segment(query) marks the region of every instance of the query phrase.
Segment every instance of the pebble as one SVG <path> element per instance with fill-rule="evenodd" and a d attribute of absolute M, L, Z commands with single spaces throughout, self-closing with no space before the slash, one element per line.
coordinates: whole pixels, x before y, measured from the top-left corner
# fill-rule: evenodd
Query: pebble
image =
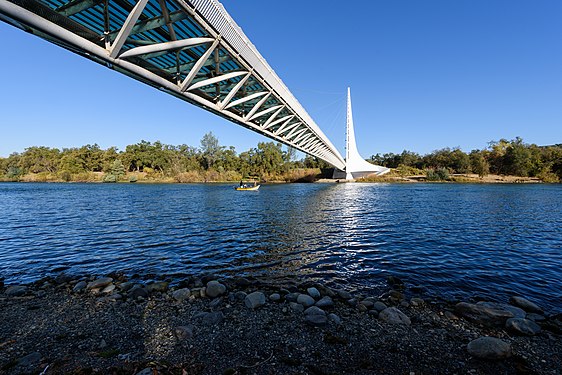
<path fill-rule="evenodd" d="M 208 282 L 206 287 L 206 291 L 205 291 L 208 296 L 212 298 L 215 298 L 222 295 L 227 292 L 226 291 L 226 286 L 215 280 Z"/>
<path fill-rule="evenodd" d="M 98 289 L 103 288 L 112 283 L 113 282 L 113 278 L 109 277 L 104 277 L 95 280 L 87 284 L 87 289 Z"/>
<path fill-rule="evenodd" d="M 168 291 L 169 284 L 170 283 L 166 282 L 161 281 L 163 282 L 156 282 L 149 284 L 148 284 L 146 288 L 149 293 L 164 293 Z"/>
<path fill-rule="evenodd" d="M 263 292 L 254 292 L 247 295 L 244 301 L 246 307 L 253 309 L 257 308 L 266 304 L 266 298 Z"/>
<path fill-rule="evenodd" d="M 374 306 L 374 302 L 373 301 L 369 299 L 370 300 L 364 299 L 366 300 L 361 301 L 360 304 L 363 305 L 368 309 L 372 308 Z"/>
<path fill-rule="evenodd" d="M 304 306 L 298 303 L 294 302 L 290 302 L 290 308 L 295 312 L 303 312 L 304 310 Z"/>
<path fill-rule="evenodd" d="M 149 293 L 148 292 L 145 288 L 139 285 L 136 285 L 129 291 L 128 296 L 131 298 L 136 299 L 140 297 L 145 299 L 148 298 Z"/>
<path fill-rule="evenodd" d="M 314 315 L 310 314 L 305 316 L 305 322 L 308 324 L 315 326 L 323 326 L 327 324 L 328 320 L 327 316 L 325 315 Z"/>
<path fill-rule="evenodd" d="M 321 295 L 317 288 L 313 287 L 311 287 L 307 289 L 308 296 L 309 294 L 313 299 L 318 299 L 322 296 Z"/>
<path fill-rule="evenodd" d="M 11 286 L 7 288 L 5 292 L 6 295 L 15 297 L 19 296 L 23 296 L 27 291 L 27 287 L 25 286 Z"/>
<path fill-rule="evenodd" d="M 223 297 L 219 297 L 214 299 L 209 303 L 209 308 L 213 309 L 217 309 L 218 307 L 222 305 L 223 299 Z"/>
<path fill-rule="evenodd" d="M 522 297 L 516 296 L 512 296 L 509 300 L 510 303 L 515 306 L 519 307 L 528 312 L 533 313 L 543 313 L 543 311 L 539 306 L 532 302 Z"/>
<path fill-rule="evenodd" d="M 304 294 L 299 294 L 299 295 L 296 302 L 302 305 L 306 308 L 314 305 L 315 304 L 315 300 L 311 296 Z"/>
<path fill-rule="evenodd" d="M 360 303 L 358 306 L 358 310 L 361 312 L 367 312 L 368 310 L 368 309 L 364 304 Z"/>
<path fill-rule="evenodd" d="M 420 298 L 415 297 L 410 299 L 410 304 L 415 307 L 422 306 L 426 303 L 425 302 L 424 300 Z"/>
<path fill-rule="evenodd" d="M 188 340 L 192 338 L 193 336 L 194 325 L 188 325 L 186 326 L 179 326 L 175 328 L 175 333 L 176 337 L 180 340 Z"/>
<path fill-rule="evenodd" d="M 203 287 L 199 289 L 199 295 L 201 298 L 205 298 L 207 295 L 206 291 L 206 287 Z"/>
<path fill-rule="evenodd" d="M 533 321 L 528 319 L 520 318 L 512 318 L 507 320 L 505 326 L 507 330 L 514 333 L 522 335 L 532 336 L 539 333 L 541 331 L 541 327 Z"/>
<path fill-rule="evenodd" d="M 270 295 L 269 298 L 272 301 L 277 302 L 281 300 L 281 295 L 278 293 L 274 293 Z"/>
<path fill-rule="evenodd" d="M 116 288 L 114 284 L 110 284 L 103 288 L 104 289 L 100 291 L 105 294 L 109 294 L 113 292 Z"/>
<path fill-rule="evenodd" d="M 126 292 L 131 289 L 134 285 L 134 283 L 129 281 L 128 282 L 124 282 L 118 285 L 119 289 L 123 291 L 124 292 Z"/>
<path fill-rule="evenodd" d="M 195 314 L 193 318 L 195 320 L 201 321 L 204 325 L 216 325 L 220 323 L 224 320 L 224 315 L 222 312 L 218 311 L 219 312 L 200 312 Z"/>
<path fill-rule="evenodd" d="M 315 306 L 317 306 L 321 308 L 329 308 L 334 306 L 334 303 L 331 297 L 327 296 L 325 296 L 315 303 Z"/>
<path fill-rule="evenodd" d="M 289 302 L 297 302 L 298 296 L 299 298 L 300 293 L 288 293 L 285 297 L 285 299 Z"/>
<path fill-rule="evenodd" d="M 326 312 L 318 307 L 316 306 L 312 306 L 308 308 L 304 311 L 305 316 L 306 315 L 326 315 Z"/>
<path fill-rule="evenodd" d="M 331 313 L 328 315 L 328 319 L 337 325 L 340 325 L 341 323 L 341 318 L 337 315 L 333 313 Z"/>
<path fill-rule="evenodd" d="M 401 311 L 394 307 L 389 307 L 382 311 L 379 315 L 379 319 L 383 321 L 391 324 L 395 324 L 410 325 L 411 323 L 410 319 Z"/>
<path fill-rule="evenodd" d="M 73 288 L 73 292 L 77 293 L 81 292 L 85 290 L 87 286 L 87 283 L 84 281 L 79 281 Z"/>
<path fill-rule="evenodd" d="M 378 310 L 376 311 L 380 312 L 386 309 L 387 307 L 387 305 L 382 302 L 378 301 L 373 304 L 373 309 Z"/>
<path fill-rule="evenodd" d="M 370 315 L 378 318 L 379 314 L 380 313 L 376 310 L 369 310 L 367 313 Z"/>
<path fill-rule="evenodd" d="M 481 337 L 470 342 L 467 346 L 468 353 L 473 356 L 478 358 L 496 360 L 506 358 L 511 356 L 511 345 L 497 338 L 491 337 Z"/>
<path fill-rule="evenodd" d="M 241 301 L 245 300 L 247 293 L 246 293 L 242 291 L 237 291 L 234 295 L 236 300 Z"/>
<path fill-rule="evenodd" d="M 179 302 L 183 302 L 187 300 L 190 296 L 191 293 L 189 289 L 187 288 L 184 288 L 180 289 L 173 291 L 172 296 L 175 300 Z"/>

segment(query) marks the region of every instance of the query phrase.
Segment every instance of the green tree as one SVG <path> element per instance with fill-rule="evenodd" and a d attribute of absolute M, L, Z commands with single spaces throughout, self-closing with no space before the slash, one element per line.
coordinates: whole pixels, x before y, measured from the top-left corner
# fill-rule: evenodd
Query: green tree
<path fill-rule="evenodd" d="M 214 136 L 212 132 L 210 132 L 205 134 L 201 140 L 202 157 L 203 161 L 203 167 L 207 170 L 213 168 L 215 163 L 217 162 L 219 158 L 223 148 L 220 146 L 218 138 Z"/>
<path fill-rule="evenodd" d="M 487 160 L 484 155 L 484 151 L 473 150 L 470 155 L 470 163 L 472 172 L 477 174 L 481 178 L 489 174 L 489 165 Z"/>

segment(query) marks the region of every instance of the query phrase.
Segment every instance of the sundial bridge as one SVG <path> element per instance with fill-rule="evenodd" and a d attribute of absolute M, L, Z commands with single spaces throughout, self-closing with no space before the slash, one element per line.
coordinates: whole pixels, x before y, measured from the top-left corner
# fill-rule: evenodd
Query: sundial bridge
<path fill-rule="evenodd" d="M 348 97 L 346 159 L 342 156 L 257 50 L 218 0 L 0 0 L 0 19 L 19 28 L 188 102 L 203 108 L 249 129 L 326 161 L 340 171 L 345 171 L 345 178 L 350 179 L 367 174 L 385 174 L 389 169 L 368 164 L 360 157 L 355 144 L 349 92 Z"/>

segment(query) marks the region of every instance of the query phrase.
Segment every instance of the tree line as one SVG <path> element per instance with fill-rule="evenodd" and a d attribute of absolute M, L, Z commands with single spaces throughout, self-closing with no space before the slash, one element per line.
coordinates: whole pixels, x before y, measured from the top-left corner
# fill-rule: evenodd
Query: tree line
<path fill-rule="evenodd" d="M 373 155 L 368 161 L 390 168 L 406 168 L 413 172 L 420 171 L 431 174 L 438 172 L 443 174 L 452 173 L 464 174 L 473 173 L 483 177 L 489 174 L 518 176 L 523 177 L 536 177 L 546 182 L 558 182 L 562 180 L 562 144 L 547 146 L 540 146 L 525 143 L 522 138 L 518 137 L 512 140 L 503 139 L 490 142 L 486 148 L 480 150 L 476 149 L 466 153 L 458 148 L 443 148 L 424 155 L 405 150 L 399 154 L 390 153 Z"/>
<path fill-rule="evenodd" d="M 320 168 L 330 168 L 326 162 L 310 156 L 297 160 L 295 149 L 283 147 L 281 143 L 261 142 L 254 148 L 237 154 L 233 146 L 223 146 L 212 133 L 206 133 L 201 140 L 199 147 L 184 145 L 167 145 L 158 141 L 152 142 L 143 141 L 126 147 L 123 152 L 114 147 L 103 149 L 96 144 L 73 148 L 28 147 L 23 153 L 14 153 L 6 158 L 0 158 L 0 180 L 19 181 L 98 181 L 102 179 L 108 182 L 143 179 L 177 182 L 235 181 L 252 176 L 267 181 L 275 180 L 288 181 L 297 180 L 318 172 Z M 422 155 L 406 150 L 399 154 L 389 153 L 372 155 L 368 161 L 383 166 L 400 170 L 410 174 L 425 174 L 428 179 L 446 179 L 449 173 L 475 173 L 482 177 L 491 174 L 536 177 L 547 182 L 558 182 L 562 180 L 562 145 L 542 146 L 527 144 L 519 137 L 509 141 L 504 139 L 488 143 L 486 148 L 465 153 L 458 148 L 444 148 Z"/>
<path fill-rule="evenodd" d="M 14 153 L 6 158 L 0 158 L 0 176 L 3 180 L 66 181 L 95 181 L 101 178 L 108 183 L 122 180 L 128 176 L 132 182 L 140 178 L 148 178 L 181 182 L 216 181 L 236 181 L 251 175 L 264 180 L 281 180 L 298 177 L 296 170 L 307 168 L 317 168 L 323 164 L 319 159 L 308 156 L 301 160 L 295 160 L 296 151 L 291 148 L 283 148 L 281 143 L 261 142 L 256 147 L 238 154 L 233 146 L 228 147 L 220 145 L 219 140 L 211 133 L 207 133 L 201 138 L 200 147 L 185 145 L 170 145 L 159 142 L 151 142 L 143 141 L 126 147 L 123 152 L 114 147 L 103 149 L 97 144 L 73 148 L 58 149 L 40 146 L 28 147 L 23 153 Z"/>

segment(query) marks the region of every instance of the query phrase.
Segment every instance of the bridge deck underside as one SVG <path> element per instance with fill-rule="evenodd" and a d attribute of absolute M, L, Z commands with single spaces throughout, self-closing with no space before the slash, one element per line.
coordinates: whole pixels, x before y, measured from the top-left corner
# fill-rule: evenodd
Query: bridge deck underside
<path fill-rule="evenodd" d="M 31 32 L 73 51 L 228 119 L 240 125 L 324 160 L 341 169 L 345 167 L 343 158 L 269 66 L 220 4 L 214 0 L 38 0 L 0 0 L 0 19 Z"/>

